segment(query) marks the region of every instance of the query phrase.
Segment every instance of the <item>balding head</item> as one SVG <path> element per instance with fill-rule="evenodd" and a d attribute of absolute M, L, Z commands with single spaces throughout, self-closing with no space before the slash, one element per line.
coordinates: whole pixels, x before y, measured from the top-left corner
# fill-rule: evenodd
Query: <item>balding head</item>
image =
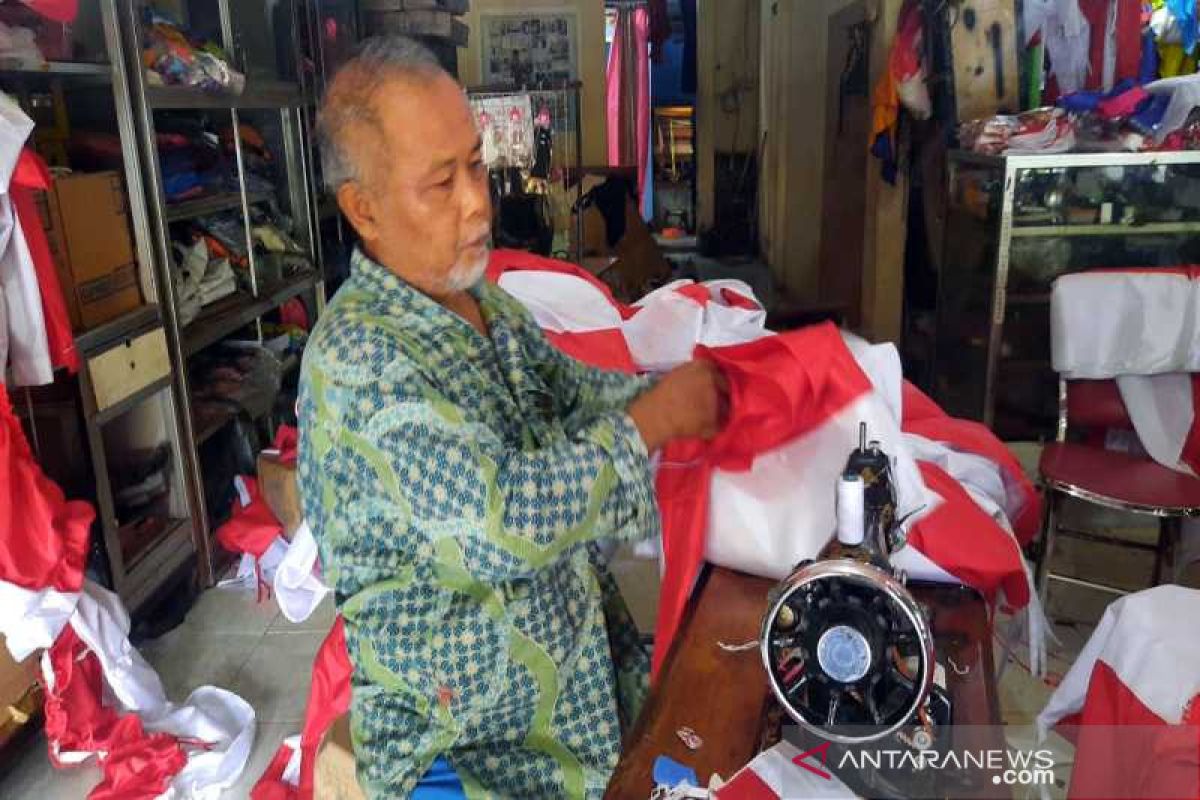
<path fill-rule="evenodd" d="M 380 89 L 389 82 L 397 80 L 420 81 L 449 76 L 429 49 L 414 40 L 398 36 L 379 36 L 364 40 L 353 57 L 340 68 L 328 87 L 318 113 L 318 132 L 325 183 L 333 192 L 348 181 L 362 179 L 371 167 L 362 163 L 366 154 L 364 150 L 378 148 L 377 140 L 384 135 L 376 104 Z"/>
<path fill-rule="evenodd" d="M 425 48 L 405 38 L 370 39 L 331 81 L 318 118 L 326 181 L 336 192 L 339 207 L 356 230 L 366 253 L 423 292 L 439 299 L 464 290 L 480 279 L 487 261 L 491 214 L 486 168 L 482 161 L 480 137 L 464 92 Z"/>

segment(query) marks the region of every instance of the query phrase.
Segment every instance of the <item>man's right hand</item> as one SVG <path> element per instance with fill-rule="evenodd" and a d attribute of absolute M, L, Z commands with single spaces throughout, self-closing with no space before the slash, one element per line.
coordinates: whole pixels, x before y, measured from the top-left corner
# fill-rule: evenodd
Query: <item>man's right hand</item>
<path fill-rule="evenodd" d="M 716 435 L 724 424 L 728 408 L 728 383 L 713 362 L 706 361 L 691 361 L 676 368 L 665 375 L 656 385 L 633 401 L 627 410 L 642 436 L 648 451 L 654 452 L 672 439 L 695 437 L 709 439 Z"/>

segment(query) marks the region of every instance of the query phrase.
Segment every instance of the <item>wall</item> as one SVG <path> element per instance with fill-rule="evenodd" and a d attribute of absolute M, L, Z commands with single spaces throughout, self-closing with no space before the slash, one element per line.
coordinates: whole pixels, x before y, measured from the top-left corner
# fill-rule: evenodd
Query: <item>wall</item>
<path fill-rule="evenodd" d="M 837 112 L 827 107 L 828 85 L 839 76 L 827 74 L 828 19 L 858 0 L 819 0 L 806 4 L 769 0 L 760 0 L 762 49 L 760 91 L 763 148 L 759 203 L 760 245 L 777 285 L 802 304 L 820 304 L 829 300 L 822 295 L 820 262 L 823 197 L 826 165 L 825 136 L 828 114 Z M 902 177 L 894 187 L 881 182 L 876 161 L 868 164 L 865 193 L 862 264 L 845 266 L 862 269 L 861 295 L 856 315 L 863 333 L 875 339 L 897 339 L 900 333 L 904 237 L 907 188 Z M 874 23 L 870 47 L 870 86 L 876 85 L 894 32 L 901 0 L 870 0 L 867 15 Z"/>
<path fill-rule="evenodd" d="M 697 98 L 696 119 L 697 221 L 701 229 L 712 227 L 714 214 L 714 153 L 753 153 L 759 148 L 759 0 L 697 0 Z"/>
<path fill-rule="evenodd" d="M 575 9 L 577 13 L 577 29 L 579 53 L 579 77 L 583 84 L 581 92 L 583 149 L 583 162 L 589 166 L 607 164 L 605 92 L 605 70 L 604 43 L 605 25 L 603 0 L 471 0 L 469 12 L 460 19 L 470 28 L 468 46 L 459 50 L 458 66 L 460 80 L 467 86 L 478 85 L 481 79 L 480 44 L 481 40 L 480 15 L 485 13 L 518 12 L 534 9 Z"/>

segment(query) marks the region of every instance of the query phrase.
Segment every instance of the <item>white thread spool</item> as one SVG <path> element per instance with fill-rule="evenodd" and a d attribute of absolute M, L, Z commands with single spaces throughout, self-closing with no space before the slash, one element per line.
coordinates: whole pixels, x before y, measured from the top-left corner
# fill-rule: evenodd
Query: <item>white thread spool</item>
<path fill-rule="evenodd" d="M 861 545 L 864 538 L 864 509 L 865 485 L 860 475 L 850 474 L 842 476 L 838 483 L 836 506 L 836 535 L 839 542 L 849 546 Z"/>

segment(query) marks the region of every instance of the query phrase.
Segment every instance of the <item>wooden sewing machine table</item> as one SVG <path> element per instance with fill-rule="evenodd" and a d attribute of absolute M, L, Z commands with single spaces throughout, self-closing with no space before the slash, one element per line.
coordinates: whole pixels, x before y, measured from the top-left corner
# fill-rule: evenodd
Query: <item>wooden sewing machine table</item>
<path fill-rule="evenodd" d="M 739 644 L 758 639 L 772 581 L 717 567 L 706 567 L 695 589 L 677 635 L 637 722 L 626 738 L 623 753 L 604 797 L 614 800 L 645 800 L 652 790 L 652 767 L 657 756 L 666 755 L 694 769 L 703 784 L 714 771 L 727 780 L 755 755 L 778 741 L 784 714 L 771 695 L 758 647 L 740 652 L 726 652 L 717 643 Z M 992 649 L 992 631 L 985 602 L 973 589 L 948 585 L 915 584 L 910 587 L 915 597 L 930 610 L 937 658 L 943 665 L 951 658 L 957 669 L 946 669 L 955 725 L 1000 726 L 1000 718 Z M 703 744 L 690 751 L 676 733 L 685 725 L 701 737 Z M 970 743 L 982 747 L 1004 747 L 998 726 L 988 732 L 972 727 L 972 735 L 994 735 L 997 739 Z"/>

